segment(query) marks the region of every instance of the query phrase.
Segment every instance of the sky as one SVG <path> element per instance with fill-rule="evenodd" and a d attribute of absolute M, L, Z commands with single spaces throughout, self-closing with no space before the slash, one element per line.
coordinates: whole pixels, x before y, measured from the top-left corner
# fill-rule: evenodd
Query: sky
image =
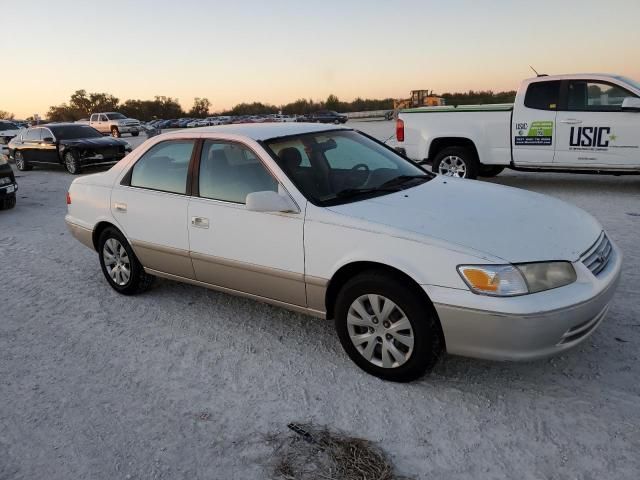
<path fill-rule="evenodd" d="M 497 91 L 516 89 L 520 81 L 531 76 L 530 64 L 542 73 L 611 72 L 640 80 L 640 0 L 530 0 L 525 2 L 469 0 L 367 0 L 41 0 L 19 1 L 1 0 L 0 64 L 4 75 L 0 81 L 0 110 L 12 112 L 19 118 L 46 113 L 50 106 L 66 102 L 76 89 L 110 93 L 121 99 L 152 99 L 156 94 L 177 98 L 186 110 L 192 106 L 194 97 L 207 97 L 216 111 L 244 102 L 261 101 L 277 105 L 303 98 L 324 99 L 331 93 L 348 102 L 356 98 L 406 98 L 413 89 L 432 89 L 438 93 L 484 89 Z"/>

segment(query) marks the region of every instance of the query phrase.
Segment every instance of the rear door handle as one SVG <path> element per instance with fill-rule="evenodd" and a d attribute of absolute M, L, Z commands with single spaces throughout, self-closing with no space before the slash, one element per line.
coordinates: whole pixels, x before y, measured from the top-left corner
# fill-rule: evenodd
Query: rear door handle
<path fill-rule="evenodd" d="M 191 218 L 191 224 L 195 227 L 207 229 L 209 228 L 209 219 L 202 217 L 195 217 L 195 216 Z"/>
<path fill-rule="evenodd" d="M 125 213 L 127 210 L 127 206 L 125 203 L 121 203 L 117 202 L 115 204 L 114 202 L 114 207 L 117 211 Z"/>
<path fill-rule="evenodd" d="M 574 124 L 579 124 L 583 123 L 582 120 L 576 119 L 566 119 L 558 121 L 560 122 L 560 123 L 573 125 Z"/>

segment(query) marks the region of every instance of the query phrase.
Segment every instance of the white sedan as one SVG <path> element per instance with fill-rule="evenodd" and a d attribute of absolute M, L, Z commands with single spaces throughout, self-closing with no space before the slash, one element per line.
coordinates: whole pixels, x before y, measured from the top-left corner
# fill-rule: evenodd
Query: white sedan
<path fill-rule="evenodd" d="M 596 220 L 582 210 L 552 198 L 512 188 L 432 175 L 366 135 L 341 127 L 295 123 L 226 125 L 168 133 L 150 139 L 108 171 L 76 179 L 69 188 L 66 222 L 75 237 L 98 254 L 103 273 L 110 286 L 124 295 L 145 291 L 156 276 L 233 293 L 335 321 L 338 337 L 350 358 L 365 371 L 388 380 L 409 381 L 428 371 L 443 352 L 487 359 L 520 360 L 539 358 L 562 352 L 584 341 L 602 322 L 617 285 L 622 261 L 621 253 Z"/>

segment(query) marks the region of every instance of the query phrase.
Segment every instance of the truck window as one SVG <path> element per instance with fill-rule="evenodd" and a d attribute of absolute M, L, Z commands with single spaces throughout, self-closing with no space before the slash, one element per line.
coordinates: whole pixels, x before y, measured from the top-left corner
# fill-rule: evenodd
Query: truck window
<path fill-rule="evenodd" d="M 90 118 L 90 122 L 96 122 L 98 119 L 98 115 L 96 114 L 92 114 Z"/>
<path fill-rule="evenodd" d="M 99 121 L 102 122 L 107 122 L 107 117 L 105 115 L 101 114 L 99 116 Z"/>
<path fill-rule="evenodd" d="M 568 82 L 568 111 L 620 111 L 624 99 L 628 97 L 635 97 L 635 95 L 621 87 L 605 82 L 582 80 L 573 80 Z"/>
<path fill-rule="evenodd" d="M 525 95 L 524 107 L 541 110 L 557 110 L 559 99 L 561 81 L 541 81 L 530 84 Z"/>

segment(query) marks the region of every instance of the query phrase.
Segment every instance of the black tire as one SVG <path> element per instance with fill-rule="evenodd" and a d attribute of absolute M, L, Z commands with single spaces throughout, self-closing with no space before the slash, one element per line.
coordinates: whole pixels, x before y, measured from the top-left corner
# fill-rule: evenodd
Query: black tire
<path fill-rule="evenodd" d="M 27 162 L 24 158 L 23 153 L 18 150 L 17 149 L 14 153 L 14 161 L 16 165 L 16 168 L 20 171 L 29 171 L 33 169 L 33 167 L 27 163 Z"/>
<path fill-rule="evenodd" d="M 119 293 L 126 295 L 132 295 L 144 292 L 150 288 L 155 278 L 155 277 L 145 272 L 143 267 L 135 255 L 131 247 L 122 233 L 114 227 L 107 227 L 100 235 L 98 243 L 98 252 L 102 271 L 107 281 L 111 287 Z M 126 283 L 120 284 L 116 283 L 109 273 L 105 260 L 105 246 L 110 239 L 116 240 L 124 249 L 128 258 L 130 270 L 130 275 Z"/>
<path fill-rule="evenodd" d="M 65 152 L 63 160 L 64 165 L 67 171 L 72 175 L 76 175 L 80 174 L 82 169 L 79 161 L 77 153 L 71 150 Z"/>
<path fill-rule="evenodd" d="M 121 136 L 121 134 L 118 128 L 114 126 L 115 127 L 111 127 L 111 136 L 115 138 L 120 138 Z"/>
<path fill-rule="evenodd" d="M 132 136 L 135 137 L 139 136 L 139 132 L 132 132 Z"/>
<path fill-rule="evenodd" d="M 0 209 L 5 210 L 12 209 L 15 207 L 16 203 L 16 197 L 14 194 L 14 196 L 7 198 L 6 198 L 1 202 L 0 203 Z"/>
<path fill-rule="evenodd" d="M 443 349 L 442 335 L 436 313 L 430 302 L 418 292 L 411 288 L 407 288 L 405 280 L 383 271 L 371 270 L 357 275 L 346 283 L 337 296 L 335 312 L 335 325 L 339 339 L 344 349 L 353 362 L 366 372 L 385 380 L 400 382 L 407 382 L 417 379 L 432 369 Z M 351 340 L 347 319 L 351 307 L 360 297 L 372 294 L 382 296 L 396 304 L 408 319 L 413 333 L 413 349 L 405 353 L 408 357 L 405 362 L 394 367 L 388 368 L 374 364 L 363 356 Z M 375 339 L 380 346 L 372 347 L 382 352 L 382 343 L 394 342 L 396 348 L 402 345 L 388 335 L 385 342 L 382 334 Z M 370 332 L 374 328 L 387 328 L 387 322 L 376 321 L 374 316 L 372 322 L 379 324 L 368 327 L 356 327 L 365 329 L 364 334 L 377 335 Z"/>
<path fill-rule="evenodd" d="M 479 176 L 484 177 L 494 177 L 500 174 L 505 168 L 504 166 L 488 165 L 482 165 L 481 163 L 479 170 Z"/>
<path fill-rule="evenodd" d="M 446 172 L 445 164 L 453 161 L 457 162 L 460 161 L 464 170 L 464 175 L 460 174 L 461 169 L 457 170 L 457 174 L 449 175 L 461 178 L 476 179 L 478 175 L 479 163 L 475 152 L 469 148 L 461 146 L 451 146 L 440 150 L 435 156 L 433 164 L 433 172 L 446 175 L 445 170 Z M 440 171 L 442 163 L 443 168 L 443 172 Z"/>

